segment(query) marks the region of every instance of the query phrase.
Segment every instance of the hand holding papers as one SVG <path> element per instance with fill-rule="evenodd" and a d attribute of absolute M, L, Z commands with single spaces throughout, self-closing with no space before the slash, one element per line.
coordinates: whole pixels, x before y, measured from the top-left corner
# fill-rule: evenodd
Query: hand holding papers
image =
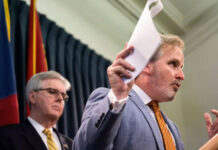
<path fill-rule="evenodd" d="M 153 23 L 152 18 L 153 17 L 157 15 L 163 8 L 163 6 L 160 0 L 148 0 L 146 5 L 138 22 L 130 39 L 128 43 L 128 46 L 134 45 L 134 53 L 133 53 L 126 58 L 126 61 L 135 67 L 137 69 L 133 72 L 131 72 L 132 78 L 128 79 L 124 78 L 124 81 L 127 83 L 134 79 L 142 70 L 147 64 L 149 60 L 155 52 L 160 45 L 161 44 L 161 40 L 160 36 Z M 148 8 L 150 8 L 153 3 L 155 5 L 150 9 Z"/>

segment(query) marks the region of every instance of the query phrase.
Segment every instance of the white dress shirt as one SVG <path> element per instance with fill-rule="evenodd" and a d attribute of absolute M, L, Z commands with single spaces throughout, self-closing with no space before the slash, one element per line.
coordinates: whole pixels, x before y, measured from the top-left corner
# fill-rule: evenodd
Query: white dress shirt
<path fill-rule="evenodd" d="M 28 117 L 28 119 L 35 129 L 39 135 L 46 146 L 48 150 L 47 137 L 43 132 L 43 131 L 45 128 L 40 124 L 32 118 L 30 117 Z M 54 141 L 58 149 L 59 150 L 61 150 L 61 144 L 57 135 L 56 134 L 53 130 L 53 128 L 50 128 L 53 138 Z"/>
<path fill-rule="evenodd" d="M 115 95 L 111 89 L 108 94 L 109 102 L 113 104 L 113 109 L 111 111 L 115 113 L 119 113 L 120 111 L 123 107 L 129 97 L 129 96 L 126 97 L 118 101 Z M 137 94 L 146 106 L 151 100 L 151 98 L 140 88 L 136 85 L 134 84 L 132 88 Z M 152 114 L 153 118 L 155 118 L 153 111 L 149 108 L 150 113 Z"/>

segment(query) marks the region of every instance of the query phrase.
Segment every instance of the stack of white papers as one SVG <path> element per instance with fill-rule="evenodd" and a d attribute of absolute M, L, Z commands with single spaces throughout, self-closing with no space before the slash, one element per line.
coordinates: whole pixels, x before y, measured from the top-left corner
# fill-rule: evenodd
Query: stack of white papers
<path fill-rule="evenodd" d="M 128 79 L 124 78 L 124 82 L 127 83 L 134 79 L 138 76 L 145 66 L 146 66 L 150 59 L 161 44 L 161 40 L 160 35 L 154 25 L 152 18 L 158 14 L 163 8 L 163 5 L 160 0 L 148 0 L 146 5 L 141 15 L 132 35 L 128 43 L 128 46 L 134 45 L 134 52 L 125 59 L 125 60 L 136 68 L 135 72 L 130 72 L 132 76 L 132 78 Z M 149 8 L 152 6 L 151 10 Z"/>

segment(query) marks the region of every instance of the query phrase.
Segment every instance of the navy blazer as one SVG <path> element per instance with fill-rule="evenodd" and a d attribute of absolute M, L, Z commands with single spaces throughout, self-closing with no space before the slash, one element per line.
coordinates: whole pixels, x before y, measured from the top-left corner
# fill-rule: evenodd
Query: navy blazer
<path fill-rule="evenodd" d="M 74 140 L 73 148 L 80 150 L 88 150 L 92 149 L 101 150 L 164 150 L 164 146 L 161 134 L 158 126 L 156 122 L 152 117 L 149 111 L 148 106 L 144 104 L 137 94 L 132 90 L 129 95 L 129 99 L 120 113 L 116 114 L 110 111 L 109 102 L 107 95 L 110 89 L 103 88 L 99 88 L 92 93 L 89 98 L 86 105 L 82 119 L 82 123 L 80 128 Z M 177 150 L 184 150 L 184 146 L 182 141 L 180 135 L 179 131 L 175 124 L 170 120 L 163 114 L 165 120 L 175 140 Z"/>
<path fill-rule="evenodd" d="M 32 124 L 27 120 L 20 124 L 9 125 L 1 127 L 0 128 L 0 150 L 47 150 L 47 149 L 41 138 L 38 134 L 34 127 L 33 128 Z M 72 141 L 70 138 L 66 137 L 58 132 L 55 128 L 54 131 L 57 135 L 61 144 L 62 150 L 71 150 L 72 146 Z"/>

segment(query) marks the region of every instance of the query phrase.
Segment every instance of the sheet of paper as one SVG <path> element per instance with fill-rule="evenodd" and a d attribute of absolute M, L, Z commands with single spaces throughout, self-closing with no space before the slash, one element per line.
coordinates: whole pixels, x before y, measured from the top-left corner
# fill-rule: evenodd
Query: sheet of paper
<path fill-rule="evenodd" d="M 125 59 L 125 60 L 136 68 L 135 72 L 130 72 L 132 76 L 132 78 L 128 79 L 124 78 L 124 82 L 127 83 L 134 79 L 138 76 L 145 66 L 146 66 L 150 59 L 161 44 L 161 39 L 159 34 L 157 30 L 154 25 L 152 18 L 158 14 L 163 8 L 163 6 L 160 0 L 148 0 L 144 9 L 142 13 L 130 39 L 128 43 L 128 46 L 134 45 L 134 52 Z M 151 9 L 150 8 L 149 10 L 150 6 L 152 6 Z"/>

